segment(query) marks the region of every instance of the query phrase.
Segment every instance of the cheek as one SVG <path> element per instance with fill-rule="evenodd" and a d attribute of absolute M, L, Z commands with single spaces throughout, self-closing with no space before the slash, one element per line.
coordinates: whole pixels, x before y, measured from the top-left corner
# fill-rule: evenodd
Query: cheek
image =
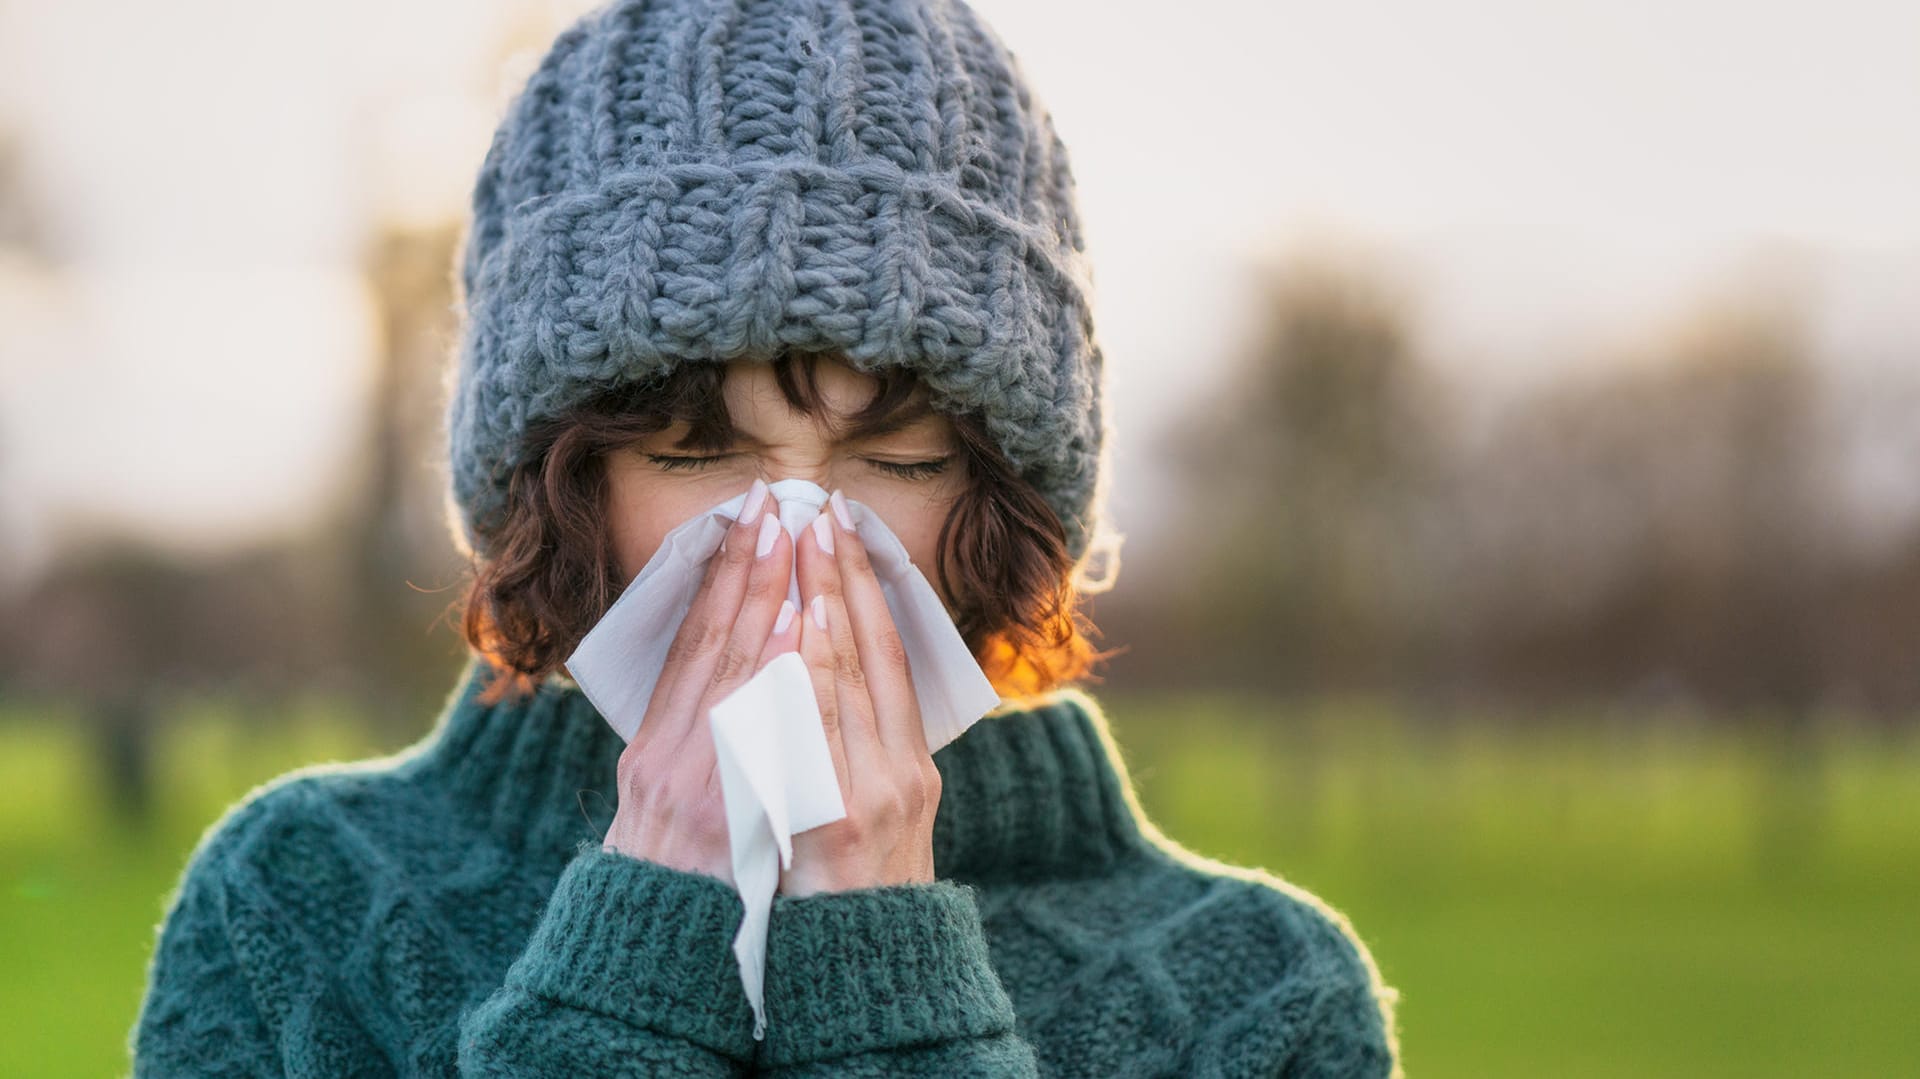
<path fill-rule="evenodd" d="M 671 484 L 627 485 L 616 483 L 611 487 L 607 504 L 607 528 L 614 552 L 625 578 L 630 581 L 657 552 L 667 533 L 720 499 L 676 489 Z"/>
<path fill-rule="evenodd" d="M 875 492 L 865 495 L 849 492 L 851 496 L 865 504 L 875 511 L 902 543 L 912 560 L 937 588 L 935 565 L 939 533 L 953 504 L 952 495 L 933 501 L 923 494 L 917 495 L 888 492 Z"/>
<path fill-rule="evenodd" d="M 657 551 L 667 530 L 648 524 L 612 525 L 612 540 L 615 553 L 624 578 L 629 581 L 634 578 Z"/>

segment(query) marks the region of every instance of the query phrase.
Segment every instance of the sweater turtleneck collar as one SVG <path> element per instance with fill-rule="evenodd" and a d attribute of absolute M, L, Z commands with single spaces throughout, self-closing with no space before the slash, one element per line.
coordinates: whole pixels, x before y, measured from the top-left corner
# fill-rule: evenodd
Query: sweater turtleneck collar
<path fill-rule="evenodd" d="M 1100 706 L 1081 689 L 1067 688 L 1042 696 L 1003 703 L 932 757 L 943 779 L 933 838 L 936 871 L 944 878 L 976 882 L 1091 876 L 1147 846 L 1125 769 Z M 488 830 L 518 847 L 565 853 L 581 840 L 602 838 L 615 808 L 615 767 L 624 744 L 575 683 L 561 675 L 550 676 L 533 694 L 485 706 L 477 698 L 493 676 L 487 664 L 474 656 L 431 732 L 416 746 L 404 768 L 451 792 Z"/>

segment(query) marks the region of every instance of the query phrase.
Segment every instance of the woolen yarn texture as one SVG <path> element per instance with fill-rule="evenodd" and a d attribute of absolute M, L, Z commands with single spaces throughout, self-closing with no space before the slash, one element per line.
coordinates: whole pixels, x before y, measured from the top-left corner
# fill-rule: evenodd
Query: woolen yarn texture
<path fill-rule="evenodd" d="M 927 384 L 934 409 L 949 415 L 978 410 L 996 446 L 1062 519 L 1071 556 L 1085 554 L 1102 511 L 1103 354 L 1093 329 L 1092 283 L 1067 151 L 1012 51 L 960 0 L 616 0 L 584 15 L 558 35 L 497 126 L 472 193 L 472 216 L 458 260 L 461 325 L 446 414 L 452 499 L 464 548 L 485 556 L 487 534 L 501 524 L 511 470 L 524 459 L 527 430 L 608 388 L 661 377 L 682 363 L 774 358 L 791 349 L 836 353 L 857 370 L 911 369 Z"/>
<path fill-rule="evenodd" d="M 602 849 L 623 743 L 577 687 L 552 678 L 530 697 L 481 705 L 488 667 L 474 665 L 423 742 L 391 758 L 302 769 L 253 792 L 207 832 L 169 903 L 133 1036 L 134 1076 L 623 1076 L 1380 1077 L 1397 1073 L 1393 999 L 1345 918 L 1310 894 L 1266 874 L 1201 860 L 1173 845 L 1142 817 L 1104 716 L 1091 697 L 1075 689 L 995 710 L 932 756 L 943 781 L 932 841 L 937 881 L 775 898 L 767 939 L 767 1037 L 759 1042 L 731 948 L 744 908 L 729 883 Z"/>

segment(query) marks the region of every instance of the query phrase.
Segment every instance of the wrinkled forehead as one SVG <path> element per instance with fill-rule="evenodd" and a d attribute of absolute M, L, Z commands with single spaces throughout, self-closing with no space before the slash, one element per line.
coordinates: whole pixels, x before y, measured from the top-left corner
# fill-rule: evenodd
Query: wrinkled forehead
<path fill-rule="evenodd" d="M 884 396 L 882 381 L 837 361 L 817 363 L 810 382 L 795 368 L 796 382 L 783 385 L 770 364 L 735 363 L 729 366 L 722 397 L 727 415 L 711 417 L 712 426 L 730 426 L 729 437 L 738 442 L 773 442 L 794 437 L 817 436 L 847 442 L 878 439 L 893 436 L 941 436 L 952 432 L 951 420 L 931 407 L 928 388 L 916 380 L 903 380 Z M 685 417 L 668 429 L 668 434 L 691 434 L 696 427 L 709 426 Z"/>

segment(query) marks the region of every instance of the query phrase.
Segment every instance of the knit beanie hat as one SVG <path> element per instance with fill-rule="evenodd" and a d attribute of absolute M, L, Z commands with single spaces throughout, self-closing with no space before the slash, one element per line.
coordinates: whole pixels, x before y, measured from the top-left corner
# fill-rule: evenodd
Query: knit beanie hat
<path fill-rule="evenodd" d="M 1101 512 L 1102 356 L 1091 319 L 1091 283 L 1066 149 L 1013 54 L 961 0 L 612 0 L 564 29 L 508 107 L 481 165 L 458 265 L 463 320 L 446 412 L 452 498 L 468 553 L 486 554 L 483 536 L 502 523 L 507 483 L 529 427 L 617 384 L 660 376 L 681 363 L 774 358 L 787 349 L 833 351 L 863 373 L 903 367 L 919 374 L 940 413 L 980 410 L 993 442 L 1061 517 L 1072 557 L 1084 555 Z"/>

